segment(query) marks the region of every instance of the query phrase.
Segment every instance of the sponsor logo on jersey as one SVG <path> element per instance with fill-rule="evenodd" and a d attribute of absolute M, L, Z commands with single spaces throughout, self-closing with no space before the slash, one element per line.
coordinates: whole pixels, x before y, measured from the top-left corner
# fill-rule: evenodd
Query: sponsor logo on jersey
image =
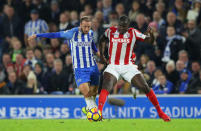
<path fill-rule="evenodd" d="M 130 43 L 130 39 L 126 38 L 112 38 L 112 42 L 115 43 Z"/>
<path fill-rule="evenodd" d="M 91 41 L 89 42 L 77 42 L 77 46 L 90 46 L 91 45 Z"/>

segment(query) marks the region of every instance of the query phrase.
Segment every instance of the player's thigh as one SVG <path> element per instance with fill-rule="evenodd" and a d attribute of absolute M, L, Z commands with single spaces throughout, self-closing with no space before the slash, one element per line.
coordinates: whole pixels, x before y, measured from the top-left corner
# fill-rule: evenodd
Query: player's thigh
<path fill-rule="evenodd" d="M 116 65 L 111 65 L 110 63 L 104 71 L 104 75 L 105 73 L 108 74 L 108 76 L 110 76 L 110 77 L 115 77 L 117 81 L 119 78 L 120 76 L 119 72 L 118 72 L 118 67 Z M 105 77 L 103 78 L 103 81 Z M 109 74 L 108 74 L 109 73 Z"/>
<path fill-rule="evenodd" d="M 103 77 L 102 89 L 105 89 L 110 92 L 117 82 L 117 78 L 112 74 L 108 72 L 104 72 Z"/>
<path fill-rule="evenodd" d="M 130 83 L 131 83 L 133 77 L 137 75 L 137 74 L 141 74 L 142 73 L 138 70 L 136 65 L 123 65 L 121 69 L 120 73 L 123 78 Z"/>
<path fill-rule="evenodd" d="M 81 84 L 86 83 L 87 83 L 91 81 L 90 78 L 90 70 L 88 69 L 81 68 L 79 69 L 75 69 L 75 80 L 78 88 Z"/>

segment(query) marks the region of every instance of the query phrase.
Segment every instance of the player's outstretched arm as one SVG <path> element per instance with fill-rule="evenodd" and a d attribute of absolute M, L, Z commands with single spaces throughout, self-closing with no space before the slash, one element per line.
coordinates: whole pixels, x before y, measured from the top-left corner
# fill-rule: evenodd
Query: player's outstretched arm
<path fill-rule="evenodd" d="M 72 28 L 71 30 L 64 31 L 49 33 L 45 33 L 35 34 L 29 37 L 28 40 L 32 40 L 38 37 L 45 38 L 62 38 L 71 39 L 73 36 L 74 32 L 78 31 L 79 29 L 77 26 L 76 28 Z"/>
<path fill-rule="evenodd" d="M 153 31 L 151 27 L 148 27 L 147 31 L 144 33 L 146 36 L 145 40 L 144 41 L 144 42 L 153 44 L 154 40 L 154 38 Z"/>
<path fill-rule="evenodd" d="M 100 58 L 100 62 L 103 64 L 108 64 L 108 60 L 106 59 L 104 54 L 106 45 L 106 43 L 108 40 L 108 38 L 104 35 L 102 35 L 99 42 Z"/>

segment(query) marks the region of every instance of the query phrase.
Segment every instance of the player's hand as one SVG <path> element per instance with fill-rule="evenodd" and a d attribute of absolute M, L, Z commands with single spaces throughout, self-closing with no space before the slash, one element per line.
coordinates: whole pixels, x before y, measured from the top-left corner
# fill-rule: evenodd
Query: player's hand
<path fill-rule="evenodd" d="M 151 33 L 153 33 L 153 30 L 149 25 L 146 31 L 146 32 Z"/>
<path fill-rule="evenodd" d="M 148 37 L 150 37 L 151 34 L 153 34 L 153 30 L 149 25 L 145 33 L 147 36 Z"/>
<path fill-rule="evenodd" d="M 37 36 L 36 35 L 36 34 L 33 35 L 28 38 L 28 41 L 34 40 Z"/>
<path fill-rule="evenodd" d="M 147 36 L 146 37 L 144 41 L 145 43 L 149 43 L 153 44 L 154 42 L 154 37 L 153 30 L 149 25 L 148 27 L 145 33 L 143 33 Z"/>

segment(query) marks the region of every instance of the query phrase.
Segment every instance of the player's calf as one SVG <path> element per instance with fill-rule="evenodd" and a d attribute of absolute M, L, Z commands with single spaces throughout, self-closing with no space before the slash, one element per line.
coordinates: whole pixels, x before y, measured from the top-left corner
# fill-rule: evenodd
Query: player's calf
<path fill-rule="evenodd" d="M 143 90 L 150 101 L 155 107 L 158 113 L 159 117 L 163 119 L 165 121 L 169 121 L 171 120 L 170 117 L 165 114 L 160 107 L 159 103 L 155 94 L 153 90 L 150 88 L 142 75 L 143 74 L 136 74 L 138 75 L 134 76 L 131 82 L 132 82 L 132 84 L 139 88 Z"/>
<path fill-rule="evenodd" d="M 89 85 L 88 83 L 84 83 L 80 85 L 79 84 L 79 88 L 81 92 L 85 98 L 85 100 L 87 107 L 86 105 L 86 110 L 90 109 L 94 107 L 97 107 L 96 102 L 95 104 L 94 100 L 92 96 L 89 96 L 89 90 L 90 92 Z M 83 111 L 84 115 L 86 113 L 83 109 L 84 113 Z"/>

